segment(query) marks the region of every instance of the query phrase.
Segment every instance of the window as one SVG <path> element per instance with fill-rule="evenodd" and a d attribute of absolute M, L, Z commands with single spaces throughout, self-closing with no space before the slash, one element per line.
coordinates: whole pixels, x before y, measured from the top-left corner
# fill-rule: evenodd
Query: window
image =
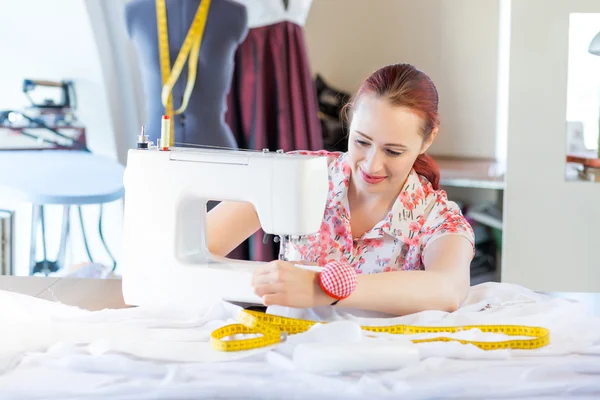
<path fill-rule="evenodd" d="M 567 87 L 567 118 L 571 131 L 579 129 L 583 131 L 583 138 L 585 146 L 588 150 L 597 150 L 600 132 L 599 122 L 600 116 L 600 56 L 591 54 L 588 50 L 591 42 L 600 31 L 600 13 L 574 13 L 570 15 L 569 28 L 568 80 Z"/>

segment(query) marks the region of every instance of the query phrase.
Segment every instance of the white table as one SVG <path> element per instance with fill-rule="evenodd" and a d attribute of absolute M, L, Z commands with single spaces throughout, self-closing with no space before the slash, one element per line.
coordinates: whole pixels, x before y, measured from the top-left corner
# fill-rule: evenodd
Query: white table
<path fill-rule="evenodd" d="M 123 176 L 124 167 L 113 159 L 83 151 L 73 150 L 51 150 L 26 150 L 0 151 L 0 186 L 21 193 L 24 201 L 32 203 L 31 243 L 30 256 L 30 274 L 54 272 L 63 265 L 70 222 L 70 207 L 74 205 L 78 207 L 80 218 L 82 220 L 81 205 L 99 204 L 100 205 L 120 199 L 124 196 Z M 60 248 L 56 261 L 47 261 L 46 254 L 44 214 L 44 205 L 63 205 L 63 216 Z M 44 256 L 43 262 L 36 262 L 37 227 L 41 222 Z M 102 226 L 99 222 L 99 232 L 103 243 L 106 248 L 102 234 Z M 102 208 L 100 208 L 100 218 L 102 218 Z M 92 260 L 88 249 L 88 257 Z M 82 223 L 85 241 L 85 231 Z"/>

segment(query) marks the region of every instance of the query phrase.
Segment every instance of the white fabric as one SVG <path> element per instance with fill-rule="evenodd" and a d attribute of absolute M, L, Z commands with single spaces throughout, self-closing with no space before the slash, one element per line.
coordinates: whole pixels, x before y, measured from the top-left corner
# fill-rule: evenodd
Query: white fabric
<path fill-rule="evenodd" d="M 515 285 L 486 283 L 473 288 L 463 307 L 455 313 L 429 311 L 398 318 L 359 318 L 354 311 L 331 308 L 296 310 L 271 307 L 270 312 L 333 321 L 325 325 L 317 325 L 307 333 L 289 336 L 286 342 L 273 348 L 241 353 L 221 353 L 211 349 L 208 339 L 214 329 L 234 321 L 241 308 L 224 302 L 203 310 L 183 310 L 138 308 L 92 312 L 19 294 L 0 291 L 0 398 L 21 399 L 42 399 L 104 398 L 119 399 L 157 398 L 318 398 L 375 398 L 389 396 L 399 398 L 489 398 L 576 395 L 592 397 L 600 395 L 600 318 L 588 315 L 583 305 L 569 300 L 544 296 Z M 406 343 L 407 339 L 432 335 L 397 336 L 382 334 L 370 340 L 358 325 L 456 325 L 493 323 L 533 325 L 550 329 L 551 345 L 537 350 L 484 351 L 474 346 L 440 342 L 421 344 Z M 377 370 L 386 360 L 369 359 L 372 369 L 343 373 L 336 372 L 309 373 L 294 358 L 294 350 L 301 344 L 328 343 L 332 349 L 354 345 L 361 350 L 374 340 L 384 345 L 396 340 L 418 350 L 419 360 L 394 369 Z M 502 335 L 493 335 L 467 330 L 451 336 L 479 340 L 507 339 Z"/>
<path fill-rule="evenodd" d="M 286 21 L 292 22 L 300 26 L 304 26 L 311 6 L 312 0 L 289 0 L 287 11 L 282 0 L 234 0 L 246 6 L 248 18 L 248 28 L 254 28 L 264 26 Z"/>

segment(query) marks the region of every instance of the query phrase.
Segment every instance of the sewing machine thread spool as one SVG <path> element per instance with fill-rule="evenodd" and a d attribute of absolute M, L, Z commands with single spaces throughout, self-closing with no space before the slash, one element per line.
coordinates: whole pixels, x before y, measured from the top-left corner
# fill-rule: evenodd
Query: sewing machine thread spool
<path fill-rule="evenodd" d="M 161 131 L 160 144 L 159 149 L 164 151 L 169 150 L 171 133 L 170 128 L 171 128 L 170 123 L 170 118 L 167 114 L 162 116 L 161 125 Z"/>

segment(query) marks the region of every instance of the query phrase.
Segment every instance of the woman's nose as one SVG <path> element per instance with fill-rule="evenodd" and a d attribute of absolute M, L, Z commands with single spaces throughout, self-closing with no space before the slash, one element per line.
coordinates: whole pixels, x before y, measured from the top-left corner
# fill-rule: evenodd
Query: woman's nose
<path fill-rule="evenodd" d="M 368 169 L 365 173 L 375 173 L 381 171 L 383 167 L 383 163 L 382 156 L 377 150 L 373 148 L 368 154 L 365 161 L 365 165 Z"/>

